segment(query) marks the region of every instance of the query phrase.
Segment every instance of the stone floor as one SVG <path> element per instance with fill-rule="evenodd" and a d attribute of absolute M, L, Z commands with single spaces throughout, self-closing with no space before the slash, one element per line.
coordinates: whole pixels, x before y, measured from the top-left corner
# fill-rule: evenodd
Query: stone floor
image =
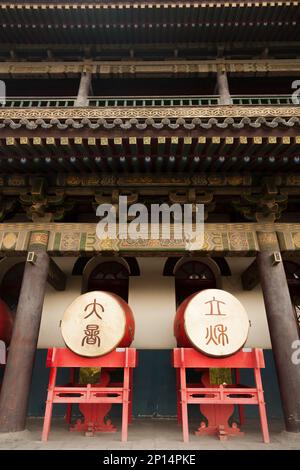
<path fill-rule="evenodd" d="M 124 450 L 129 449 L 136 450 L 140 449 L 153 450 L 180 450 L 229 449 L 250 450 L 259 449 L 263 450 L 276 449 L 300 449 L 300 435 L 282 431 L 283 427 L 281 422 L 270 422 L 271 444 L 263 444 L 258 422 L 248 422 L 244 427 L 245 435 L 241 437 L 232 437 L 225 441 L 221 442 L 214 436 L 197 437 L 190 433 L 190 443 L 182 443 L 181 429 L 174 420 L 142 419 L 135 420 L 129 428 L 129 439 L 127 443 L 120 442 L 120 432 L 109 434 L 101 434 L 94 437 L 87 437 L 80 433 L 69 432 L 65 422 L 60 419 L 53 419 L 48 442 L 44 443 L 40 441 L 43 419 L 29 418 L 27 426 L 27 430 L 16 435 L 8 434 L 0 434 L 0 449 L 27 450 L 47 449 L 56 450 L 60 449 L 97 450 Z"/>

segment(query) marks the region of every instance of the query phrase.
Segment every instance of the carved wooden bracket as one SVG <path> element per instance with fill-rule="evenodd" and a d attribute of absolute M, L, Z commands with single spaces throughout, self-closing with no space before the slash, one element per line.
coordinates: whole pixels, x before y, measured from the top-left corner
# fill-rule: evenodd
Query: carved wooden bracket
<path fill-rule="evenodd" d="M 235 209 L 241 213 L 248 220 L 259 222 L 268 222 L 272 223 L 280 219 L 283 211 L 287 208 L 288 198 L 287 194 L 282 194 L 278 188 L 276 178 L 265 178 L 262 182 L 261 192 L 254 195 L 251 189 L 248 189 L 243 192 L 239 200 L 233 200 L 232 203 Z"/>
<path fill-rule="evenodd" d="M 63 220 L 65 213 L 73 209 L 75 204 L 74 201 L 66 199 L 64 190 L 56 190 L 55 194 L 47 194 L 47 184 L 45 178 L 37 177 L 32 179 L 30 192 L 20 194 L 19 199 L 22 206 L 26 213 L 28 218 L 34 222 L 47 222 Z"/>

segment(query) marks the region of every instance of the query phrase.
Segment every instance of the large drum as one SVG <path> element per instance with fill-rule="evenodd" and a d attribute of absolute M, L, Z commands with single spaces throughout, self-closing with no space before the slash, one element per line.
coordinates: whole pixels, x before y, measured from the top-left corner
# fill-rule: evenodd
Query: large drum
<path fill-rule="evenodd" d="M 104 355 L 119 347 L 128 347 L 134 339 L 134 319 L 133 314 L 129 306 L 122 298 L 115 294 L 102 291 L 93 291 L 82 295 L 76 298 L 73 302 L 65 311 L 61 323 L 61 332 L 66 346 L 78 355 L 89 357 L 95 357 Z"/>
<path fill-rule="evenodd" d="M 217 289 L 208 289 L 192 295 L 183 301 L 179 307 L 176 314 L 174 324 L 174 333 L 179 347 L 190 347 L 195 348 L 207 355 L 217 357 L 228 356 L 236 352 L 243 347 L 247 339 L 249 328 L 249 322 L 247 314 L 242 304 L 231 294 L 225 291 Z"/>
<path fill-rule="evenodd" d="M 4 301 L 0 299 L 0 340 L 4 341 L 8 347 L 10 342 L 12 333 L 13 325 L 13 318 L 9 308 Z"/>

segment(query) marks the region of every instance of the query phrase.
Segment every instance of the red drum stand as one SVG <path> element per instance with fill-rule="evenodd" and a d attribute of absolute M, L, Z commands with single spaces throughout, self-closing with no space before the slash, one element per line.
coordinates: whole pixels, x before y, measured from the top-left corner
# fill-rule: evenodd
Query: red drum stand
<path fill-rule="evenodd" d="M 265 367 L 263 352 L 260 348 L 247 351 L 240 351 L 228 357 L 222 358 L 209 357 L 191 348 L 175 348 L 173 352 L 173 364 L 176 369 L 178 422 L 182 424 L 183 437 L 184 443 L 189 441 L 188 404 L 200 404 L 200 411 L 207 421 L 202 421 L 196 435 L 216 434 L 221 439 L 226 439 L 228 435 L 235 435 L 242 434 L 236 424 L 229 425 L 228 421 L 234 411 L 234 404 L 239 406 L 240 415 L 243 419 L 242 405 L 258 405 L 263 439 L 266 444 L 270 442 L 260 369 Z M 211 385 L 209 381 L 209 368 L 228 368 L 235 369 L 239 373 L 239 369 L 248 368 L 254 369 L 255 387 L 246 387 L 239 385 Z M 205 369 L 201 381 L 201 387 L 194 384 L 187 383 L 186 378 L 186 368 Z"/>
<path fill-rule="evenodd" d="M 96 432 L 114 432 L 116 429 L 106 417 L 113 403 L 122 404 L 122 441 L 127 441 L 128 433 L 128 425 L 132 418 L 132 384 L 133 368 L 136 367 L 137 356 L 135 348 L 127 348 L 117 349 L 101 357 L 89 358 L 80 356 L 65 348 L 54 348 L 48 350 L 47 367 L 51 367 L 42 437 L 42 441 L 47 441 L 50 429 L 53 404 L 63 403 L 67 405 L 66 421 L 70 424 L 71 420 L 72 405 L 77 403 L 84 417 L 83 421 L 79 419 L 71 431 L 85 431 L 87 435 L 92 435 Z M 107 370 L 101 371 L 101 377 L 99 383 L 83 385 L 74 383 L 74 369 L 83 367 L 97 367 L 107 369 L 123 368 L 123 383 L 114 384 L 110 383 L 110 377 Z M 71 368 L 71 379 L 70 384 L 63 386 L 56 385 L 57 369 L 62 367 Z"/>

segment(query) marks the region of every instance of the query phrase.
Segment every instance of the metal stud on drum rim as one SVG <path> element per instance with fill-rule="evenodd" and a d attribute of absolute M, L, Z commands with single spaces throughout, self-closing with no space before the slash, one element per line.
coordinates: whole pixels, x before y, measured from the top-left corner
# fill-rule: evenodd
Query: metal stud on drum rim
<path fill-rule="evenodd" d="M 110 352 L 119 346 L 129 346 L 133 338 L 134 326 L 134 322 L 132 312 L 127 303 L 121 298 L 115 294 L 102 291 L 92 291 L 77 297 L 67 308 L 64 313 L 61 323 L 61 332 L 66 346 L 76 354 L 87 357 L 95 357 L 104 355 Z"/>

